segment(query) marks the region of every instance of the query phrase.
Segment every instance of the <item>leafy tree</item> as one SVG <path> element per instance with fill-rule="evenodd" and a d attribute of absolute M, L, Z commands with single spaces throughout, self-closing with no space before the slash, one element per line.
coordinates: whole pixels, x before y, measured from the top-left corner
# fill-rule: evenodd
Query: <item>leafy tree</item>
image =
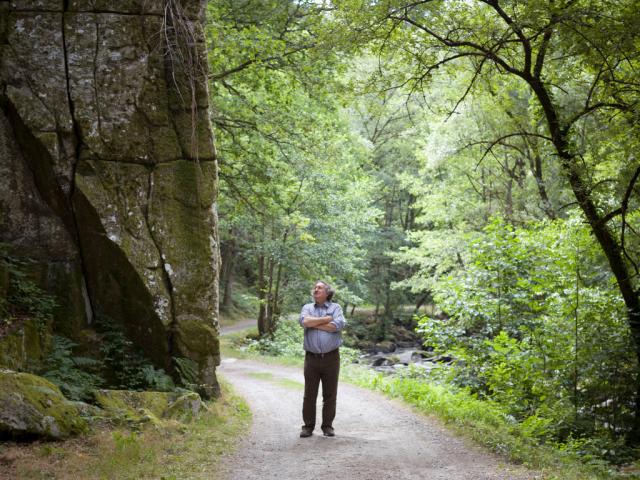
<path fill-rule="evenodd" d="M 638 88 L 637 71 L 640 16 L 634 2 L 565 2 L 433 1 L 407 2 L 392 0 L 373 2 L 348 0 L 335 2 L 346 27 L 361 37 L 365 31 L 382 51 L 395 50 L 398 64 L 391 74 L 415 92 L 421 91 L 438 70 L 465 69 L 472 73 L 467 88 L 461 91 L 461 103 L 480 79 L 510 78 L 528 88 L 531 93 L 529 107 L 535 114 L 535 129 L 518 130 L 493 140 L 490 146 L 513 137 L 536 138 L 544 141 L 552 150 L 561 172 L 604 254 L 625 304 L 628 322 L 638 358 L 640 355 L 640 297 L 638 287 L 637 186 L 640 167 L 632 153 L 638 142 L 637 101 Z M 636 443 L 640 437 L 640 400 L 636 405 L 635 425 L 627 438 Z M 621 143 L 611 144 L 610 138 L 620 139 Z"/>
<path fill-rule="evenodd" d="M 403 292 L 392 289 L 392 285 L 409 274 L 408 269 L 393 262 L 388 253 L 407 245 L 407 232 L 415 228 L 415 219 L 418 211 L 414 194 L 402 181 L 402 175 L 416 176 L 420 162 L 417 154 L 427 130 L 422 107 L 418 101 L 407 96 L 407 92 L 400 88 L 393 88 L 379 91 L 376 62 L 371 56 L 365 56 L 355 63 L 351 74 L 351 81 L 360 85 L 352 101 L 350 108 L 353 128 L 357 130 L 365 141 L 370 153 L 370 160 L 365 167 L 369 175 L 377 179 L 379 184 L 375 197 L 375 204 L 383 213 L 379 218 L 377 227 L 367 244 L 369 268 L 368 297 L 375 306 L 374 315 L 377 321 L 377 339 L 383 340 L 398 308 L 409 300 Z"/>
<path fill-rule="evenodd" d="M 346 63 L 323 47 L 324 9 L 315 2 L 271 2 L 253 0 L 245 3 L 223 2 L 209 6 L 210 21 L 208 33 L 212 46 L 210 59 L 212 103 L 215 107 L 214 124 L 217 129 L 221 187 L 220 215 L 222 235 L 224 299 L 229 303 L 232 273 L 238 257 L 250 270 L 259 300 L 258 327 L 262 335 L 273 333 L 288 292 L 295 291 L 299 302 L 302 286 L 321 276 L 340 283 L 347 299 L 356 298 L 346 283 L 356 283 L 362 275 L 362 233 L 367 231 L 376 213 L 367 200 L 375 184 L 359 169 L 368 154 L 350 131 L 341 103 L 343 88 L 338 75 Z"/>

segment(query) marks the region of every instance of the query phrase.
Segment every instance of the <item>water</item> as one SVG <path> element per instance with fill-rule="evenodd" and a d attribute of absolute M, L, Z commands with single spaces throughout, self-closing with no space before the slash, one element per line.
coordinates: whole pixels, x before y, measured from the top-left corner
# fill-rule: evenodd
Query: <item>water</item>
<path fill-rule="evenodd" d="M 431 352 L 423 350 L 418 347 L 396 348 L 395 351 L 388 353 L 378 351 L 374 353 L 367 353 L 360 356 L 360 363 L 368 365 L 373 369 L 380 372 L 389 373 L 393 373 L 403 369 L 412 364 L 424 368 L 427 372 L 437 366 L 450 363 L 451 359 L 447 357 L 436 356 Z"/>

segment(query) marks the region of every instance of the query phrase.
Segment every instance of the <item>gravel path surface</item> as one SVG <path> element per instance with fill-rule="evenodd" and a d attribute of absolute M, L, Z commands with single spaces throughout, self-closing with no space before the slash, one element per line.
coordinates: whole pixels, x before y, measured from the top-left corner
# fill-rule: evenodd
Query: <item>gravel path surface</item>
<path fill-rule="evenodd" d="M 253 425 L 250 433 L 243 439 L 236 453 L 222 460 L 222 478 L 227 480 L 274 479 L 324 479 L 341 478 L 350 480 L 411 479 L 445 480 L 464 479 L 474 480 L 491 479 L 534 479 L 536 475 L 517 466 L 510 465 L 447 431 L 437 421 L 415 412 L 398 400 L 392 400 L 380 394 L 341 382 L 338 389 L 337 412 L 334 422 L 336 437 L 324 437 L 319 427 L 321 411 L 321 387 L 318 397 L 318 426 L 310 438 L 299 438 L 304 380 L 301 368 L 262 364 L 254 361 L 229 358 L 223 360 L 218 372 L 246 399 L 253 413 Z"/>
<path fill-rule="evenodd" d="M 247 329 L 253 327 L 257 327 L 257 320 L 249 318 L 250 319 L 244 319 L 232 324 L 226 325 L 221 323 L 220 330 L 222 335 L 238 331 Z"/>

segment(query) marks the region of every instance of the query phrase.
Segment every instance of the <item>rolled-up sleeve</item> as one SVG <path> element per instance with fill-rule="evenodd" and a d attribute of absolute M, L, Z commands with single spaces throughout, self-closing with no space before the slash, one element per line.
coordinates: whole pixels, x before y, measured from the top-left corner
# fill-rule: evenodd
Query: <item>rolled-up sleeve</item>
<path fill-rule="evenodd" d="M 347 322 L 346 321 L 343 314 L 342 309 L 340 305 L 336 304 L 336 308 L 334 310 L 331 314 L 333 318 L 330 323 L 336 327 L 336 331 L 339 331 L 343 329 Z"/>
<path fill-rule="evenodd" d="M 309 316 L 308 305 L 304 305 L 302 308 L 299 320 L 300 325 L 304 328 L 306 328 L 303 322 L 305 316 Z"/>

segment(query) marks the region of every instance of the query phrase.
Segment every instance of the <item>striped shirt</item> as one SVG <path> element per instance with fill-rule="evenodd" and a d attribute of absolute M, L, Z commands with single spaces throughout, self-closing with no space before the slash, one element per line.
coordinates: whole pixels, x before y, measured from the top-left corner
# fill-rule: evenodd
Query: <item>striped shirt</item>
<path fill-rule="evenodd" d="M 328 301 L 321 305 L 310 303 L 303 306 L 299 321 L 300 325 L 305 329 L 304 334 L 304 343 L 303 347 L 305 351 L 309 351 L 315 353 L 326 353 L 335 349 L 342 345 L 341 331 L 346 324 L 342 309 L 339 304 Z M 303 321 L 304 317 L 316 317 L 331 316 L 333 318 L 330 323 L 336 326 L 336 332 L 329 332 L 312 327 L 305 327 Z"/>

